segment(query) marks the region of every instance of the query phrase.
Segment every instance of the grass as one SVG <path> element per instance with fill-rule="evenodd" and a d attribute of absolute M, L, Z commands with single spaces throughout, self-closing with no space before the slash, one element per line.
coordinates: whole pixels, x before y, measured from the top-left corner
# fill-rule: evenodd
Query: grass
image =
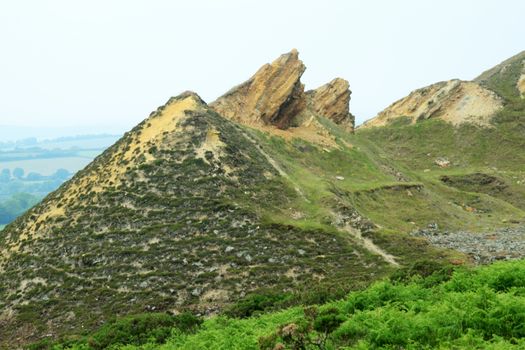
<path fill-rule="evenodd" d="M 155 340 L 148 344 L 136 345 L 125 343 L 113 344 L 111 348 L 128 350 L 149 349 L 173 350 L 178 349 L 271 349 L 281 343 L 285 348 L 308 349 L 450 349 L 512 349 L 525 347 L 525 261 L 501 262 L 488 266 L 476 268 L 455 268 L 426 261 L 401 270 L 390 279 L 380 281 L 361 291 L 352 292 L 340 300 L 312 307 L 297 307 L 242 319 L 221 316 L 208 319 L 193 333 L 184 332 L 174 327 L 169 337 L 161 344 Z M 56 344 L 53 349 L 93 349 L 88 342 L 94 336 L 88 336 L 75 342 Z"/>

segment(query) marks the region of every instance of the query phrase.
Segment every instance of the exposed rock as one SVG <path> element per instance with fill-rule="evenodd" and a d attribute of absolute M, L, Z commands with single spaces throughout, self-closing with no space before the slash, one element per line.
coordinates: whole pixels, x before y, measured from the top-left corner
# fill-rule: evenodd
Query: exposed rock
<path fill-rule="evenodd" d="M 447 159 L 442 157 L 438 157 L 440 158 L 435 159 L 434 163 L 440 167 L 443 168 L 449 167 L 451 164 L 451 162 Z"/>
<path fill-rule="evenodd" d="M 525 98 L 525 62 L 524 64 L 524 68 L 522 74 L 519 79 L 517 83 L 517 88 L 520 93 L 521 98 Z"/>
<path fill-rule="evenodd" d="M 230 119 L 247 124 L 271 124 L 282 129 L 288 128 L 292 119 L 302 111 L 306 105 L 304 86 L 299 80 L 305 70 L 304 64 L 298 57 L 298 52 L 294 49 L 290 53 L 284 54 L 270 64 L 264 65 L 247 81 L 235 87 L 212 103 L 211 107 L 220 114 Z"/>
<path fill-rule="evenodd" d="M 349 105 L 351 93 L 348 81 L 340 78 L 335 78 L 330 82 L 314 90 L 306 91 L 307 96 L 308 108 L 315 113 L 321 115 L 330 119 L 336 123 L 345 126 L 348 130 L 353 131 L 355 118 L 349 111 Z"/>
<path fill-rule="evenodd" d="M 438 118 L 456 125 L 468 122 L 480 125 L 487 125 L 494 114 L 503 107 L 501 98 L 495 93 L 483 87 L 477 83 L 458 80 L 449 80 L 451 81 L 440 82 L 412 92 L 406 97 L 397 101 L 381 112 L 374 118 L 364 123 L 361 127 L 370 127 L 386 125 L 400 117 L 408 117 L 407 122 L 413 124 L 420 120 L 432 118 Z"/>
<path fill-rule="evenodd" d="M 315 90 L 311 90 L 306 93 L 300 79 L 305 69 L 303 62 L 298 58 L 298 53 L 295 49 L 290 52 L 281 56 L 270 64 L 264 65 L 247 81 L 235 87 L 209 105 L 218 113 L 228 118 L 247 125 L 256 126 L 265 130 L 275 132 L 268 128 L 288 129 L 293 126 L 293 137 L 301 138 L 313 142 L 327 145 L 331 144 L 329 133 L 316 120 L 316 116 L 327 117 L 348 130 L 353 132 L 354 118 L 349 111 L 349 104 L 351 92 L 347 80 L 337 78 Z"/>
<path fill-rule="evenodd" d="M 522 226 L 514 228 L 503 228 L 482 234 L 462 231 L 458 232 L 440 232 L 437 227 L 432 227 L 414 232 L 411 235 L 424 237 L 432 244 L 440 247 L 452 249 L 462 252 L 470 256 L 475 263 L 484 264 L 497 260 L 503 260 L 520 259 L 525 256 L 525 227 Z"/>

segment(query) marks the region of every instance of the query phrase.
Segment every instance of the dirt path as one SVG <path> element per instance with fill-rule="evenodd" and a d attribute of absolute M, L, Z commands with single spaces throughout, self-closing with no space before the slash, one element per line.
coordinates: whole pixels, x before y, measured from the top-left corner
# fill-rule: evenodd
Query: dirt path
<path fill-rule="evenodd" d="M 400 266 L 396 261 L 394 256 L 384 251 L 371 240 L 362 236 L 361 231 L 352 227 L 348 224 L 340 228 L 349 233 L 362 247 L 374 254 L 380 256 L 388 263 L 395 266 Z M 259 152 L 263 155 L 272 166 L 280 175 L 291 183 L 292 183 L 296 191 L 305 201 L 310 202 L 306 197 L 299 187 L 282 168 L 275 159 L 271 157 L 268 153 L 264 151 L 257 141 L 248 134 L 243 129 L 239 129 L 242 135 L 256 147 Z M 336 217 L 336 212 L 332 214 Z"/>
<path fill-rule="evenodd" d="M 362 236 L 361 231 L 347 224 L 341 228 L 347 232 L 360 243 L 362 247 L 363 247 L 373 254 L 381 256 L 386 262 L 394 266 L 399 266 L 399 263 L 397 263 L 394 256 L 388 253 L 378 246 L 370 239 Z"/>

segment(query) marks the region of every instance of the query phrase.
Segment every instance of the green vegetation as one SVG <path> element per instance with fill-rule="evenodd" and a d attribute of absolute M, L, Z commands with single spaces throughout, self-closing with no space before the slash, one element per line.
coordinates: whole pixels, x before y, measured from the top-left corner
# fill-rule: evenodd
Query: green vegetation
<path fill-rule="evenodd" d="M 160 132 L 150 141 L 152 120 L 145 120 L 56 191 L 1 232 L 0 247 L 11 247 L 1 262 L 0 309 L 13 310 L 13 315 L 0 328 L 1 345 L 54 335 L 34 347 L 49 348 L 55 339 L 65 339 L 54 349 L 178 349 L 221 348 L 274 349 L 280 343 L 291 349 L 376 348 L 399 349 L 504 347 L 522 345 L 523 301 L 523 262 L 503 263 L 475 270 L 449 267 L 445 262 L 469 265 L 470 259 L 462 253 L 434 248 L 423 238 L 410 234 L 422 230 L 487 232 L 497 228 L 521 225 L 525 220 L 525 128 L 520 101 L 510 94 L 490 129 L 466 124 L 456 127 L 432 118 L 410 126 L 403 118 L 389 126 L 348 133 L 326 118 L 317 119 L 334 139 L 332 148 L 297 139 L 289 140 L 236 124 L 205 108 L 184 111 L 174 132 Z M 168 314 L 143 314 L 175 311 L 204 315 L 219 314 L 188 332 Z M 6 182 L 30 182 L 29 175 L 12 171 Z M 165 107 L 160 107 L 150 118 L 160 117 Z"/>
<path fill-rule="evenodd" d="M 49 193 L 55 190 L 75 172 L 86 165 L 109 145 L 116 140 L 117 136 L 113 135 L 87 135 L 74 137 L 66 137 L 50 140 L 43 140 L 39 141 L 35 138 L 9 142 L 0 142 L 0 224 L 4 225 L 9 223 L 34 205 Z"/>
<path fill-rule="evenodd" d="M 499 123 L 498 128 L 489 128 L 468 124 L 462 124 L 456 127 L 439 119 L 431 119 L 419 122 L 413 125 L 399 126 L 388 126 L 365 129 L 357 131 L 357 138 L 362 138 L 371 142 L 386 153 L 392 160 L 397 161 L 413 170 L 436 169 L 435 160 L 440 157 L 448 159 L 453 167 L 467 168 L 474 167 L 480 167 L 484 168 L 493 167 L 517 171 L 525 171 L 525 140 L 523 136 L 525 126 L 523 118 L 504 122 L 499 120 L 501 116 L 496 118 L 495 122 Z"/>
<path fill-rule="evenodd" d="M 483 127 L 471 124 L 453 125 L 438 119 L 423 120 L 413 125 L 406 124 L 406 118 L 399 118 L 395 123 L 382 127 L 360 129 L 347 140 L 369 154 L 371 158 L 388 160 L 389 165 L 398 170 L 408 179 L 423 185 L 417 190 L 400 188 L 396 190 L 380 189 L 355 199 L 355 206 L 374 222 L 394 230 L 415 230 L 430 219 L 446 230 L 459 230 L 486 231 L 513 222 L 524 222 L 525 215 L 525 100 L 521 98 L 515 85 L 522 69 L 522 58 L 517 57 L 502 69 L 494 70 L 480 76 L 481 83 L 501 96 L 504 101 L 504 108 L 493 118 L 491 127 Z M 449 163 L 449 167 L 439 167 L 437 159 L 446 159 Z"/>
<path fill-rule="evenodd" d="M 4 225 L 9 223 L 17 217 L 36 204 L 41 198 L 25 193 L 19 193 L 12 196 L 4 201 L 0 202 L 0 224 Z"/>
<path fill-rule="evenodd" d="M 105 343 L 110 349 L 160 349 L 164 350 L 185 349 L 342 349 L 516 349 L 525 347 L 525 261 L 502 262 L 474 269 L 452 267 L 424 261 L 401 270 L 389 280 L 382 280 L 361 291 L 353 292 L 341 300 L 311 307 L 295 307 L 283 311 L 262 314 L 242 319 L 220 316 L 206 320 L 194 333 L 182 331 L 178 326 L 173 327 L 169 337 L 161 342 L 154 339 L 145 344 L 138 345 L 135 340 L 127 342 L 119 341 Z M 106 325 L 92 335 L 75 342 L 56 344 L 52 349 L 100 349 L 90 344 L 89 340 L 111 328 Z M 131 334 L 119 339 L 135 339 Z M 134 334 L 128 326 L 127 331 Z"/>
<path fill-rule="evenodd" d="M 57 335 L 80 334 L 117 315 L 123 316 L 151 310 L 185 310 L 190 307 L 200 312 L 217 312 L 231 307 L 231 313 L 245 316 L 292 305 L 324 302 L 341 296 L 389 273 L 393 268 L 379 256 L 370 252 L 351 235 L 333 226 L 337 202 L 331 185 L 316 186 L 320 182 L 305 165 L 304 179 L 297 179 L 301 166 L 291 169 L 291 161 L 282 161 L 290 180 L 282 176 L 244 134 L 245 129 L 211 112 L 190 115 L 181 125 L 192 131 L 162 135 L 164 139 L 144 147 L 156 157 L 154 162 L 144 162 L 137 151 L 125 163 L 120 155 L 135 143 L 140 133 L 140 125 L 36 207 L 14 222 L 5 235 L 0 235 L 0 246 L 17 241 L 27 222 L 43 217 L 38 227 L 42 237 L 36 240 L 23 240 L 4 266 L 2 276 L 6 281 L 0 289 L 0 308 L 14 307 L 17 317 L 0 330 L 0 338 L 16 340 L 18 330 L 29 321 L 42 334 L 48 329 L 50 316 L 55 319 L 50 332 Z M 360 167 L 346 159 L 359 159 L 359 153 L 350 151 L 325 152 L 310 144 L 294 142 L 290 146 L 275 137 L 261 143 L 264 150 L 283 159 L 301 153 L 301 147 L 310 147 L 306 156 L 311 156 L 317 173 L 329 166 L 335 171 L 336 161 L 357 171 Z M 121 162 L 126 171 L 117 187 L 105 182 L 104 192 L 91 191 L 92 187 L 105 181 L 102 175 L 95 182 L 77 187 L 70 199 L 63 194 L 93 172 L 103 174 L 113 161 Z M 217 155 L 209 151 L 204 159 L 196 156 L 195 150 L 206 138 L 212 127 L 226 145 Z M 58 218 L 41 216 L 47 203 L 65 208 L 66 214 Z M 273 300 L 248 299 L 254 294 L 262 294 L 268 289 L 284 297 Z M 328 184 L 338 180 L 333 175 L 325 175 Z M 431 249 L 422 247 L 422 254 L 433 254 Z M 238 300 L 246 300 L 245 305 L 231 306 Z M 293 182 L 301 180 L 298 192 Z M 19 300 L 28 300 L 21 306 Z"/>

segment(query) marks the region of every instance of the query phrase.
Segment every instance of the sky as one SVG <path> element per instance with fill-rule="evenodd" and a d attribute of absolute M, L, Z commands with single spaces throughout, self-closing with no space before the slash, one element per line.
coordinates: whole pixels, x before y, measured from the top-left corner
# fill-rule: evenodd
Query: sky
<path fill-rule="evenodd" d="M 372 117 L 393 102 L 419 87 L 454 78 L 469 80 L 505 59 L 525 49 L 525 0 L 448 0 L 432 1 L 410 0 L 370 0 L 364 1 L 340 0 L 287 0 L 195 0 L 182 2 L 163 0 L 0 0 L 0 124 L 44 130 L 66 130 L 70 133 L 121 132 L 128 130 L 173 96 L 187 90 L 194 90 L 209 103 L 232 87 L 246 80 L 261 66 L 296 47 L 307 68 L 302 79 L 308 89 L 316 88 L 335 77 L 347 78 L 353 93 L 350 108 L 359 123 Z"/>

